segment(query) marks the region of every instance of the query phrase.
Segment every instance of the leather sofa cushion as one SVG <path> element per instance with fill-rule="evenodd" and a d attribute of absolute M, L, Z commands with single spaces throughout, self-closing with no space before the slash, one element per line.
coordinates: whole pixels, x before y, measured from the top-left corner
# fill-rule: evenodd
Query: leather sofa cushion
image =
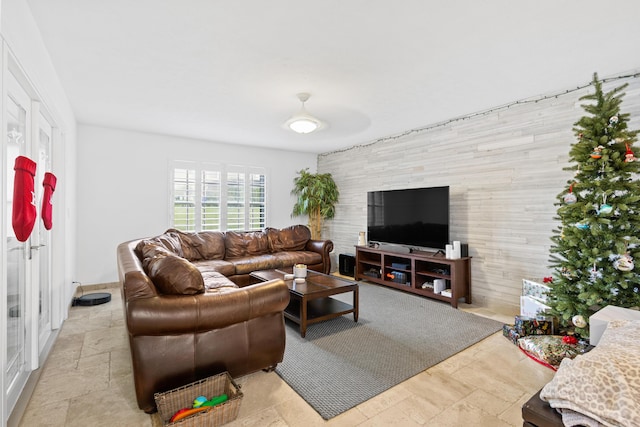
<path fill-rule="evenodd" d="M 141 260 L 154 257 L 160 255 L 174 255 L 174 252 L 171 251 L 164 246 L 158 241 L 153 239 L 147 239 L 139 241 L 135 248 L 136 253 Z"/>
<path fill-rule="evenodd" d="M 248 274 L 254 271 L 273 269 L 278 268 L 283 266 L 273 254 L 265 254 L 263 255 L 256 255 L 231 259 L 229 261 L 234 264 L 236 274 Z"/>
<path fill-rule="evenodd" d="M 160 293 L 174 295 L 193 295 L 203 293 L 205 289 L 202 275 L 198 269 L 186 259 L 173 255 L 161 255 L 163 254 L 148 258 L 143 261 L 143 267 Z"/>
<path fill-rule="evenodd" d="M 200 261 L 194 261 L 193 263 L 203 275 L 209 272 L 217 272 L 225 276 L 232 276 L 236 274 L 235 264 L 226 260 L 202 260 Z"/>
<path fill-rule="evenodd" d="M 218 290 L 218 292 L 223 291 L 229 291 L 238 288 L 238 286 L 225 276 L 217 271 L 209 270 L 210 271 L 201 272 L 204 281 L 204 285 L 207 292 Z"/>
<path fill-rule="evenodd" d="M 215 231 L 207 231 L 196 233 L 199 242 L 196 248 L 204 260 L 212 260 L 223 259 L 225 255 L 225 246 L 224 233 Z"/>
<path fill-rule="evenodd" d="M 310 265 L 322 263 L 322 256 L 318 253 L 307 251 L 284 251 L 273 254 L 273 257 L 277 260 L 278 268 L 286 266 L 291 266 L 299 263 L 301 264 Z"/>
<path fill-rule="evenodd" d="M 278 230 L 274 228 L 267 228 L 265 231 L 268 236 L 271 249 L 272 252 L 289 251 L 296 251 L 305 249 L 307 242 L 311 239 L 311 234 L 309 228 L 302 225 L 295 225 Z"/>
<path fill-rule="evenodd" d="M 224 233 L 211 231 L 194 233 L 181 231 L 176 229 L 171 229 L 164 233 L 169 233 L 177 236 L 180 240 L 183 253 L 183 257 L 190 261 L 214 259 L 223 259 L 225 255 L 225 250 Z"/>
<path fill-rule="evenodd" d="M 148 240 L 152 242 L 157 243 L 164 247 L 170 251 L 174 254 L 183 258 L 184 254 L 182 248 L 182 244 L 179 237 L 176 233 L 165 233 L 161 235 Z"/>
<path fill-rule="evenodd" d="M 184 256 L 183 247 L 182 243 L 177 233 L 171 231 L 173 230 L 169 230 L 163 234 L 156 237 L 141 240 L 137 245 L 135 251 L 139 258 L 143 260 L 146 258 L 152 257 L 160 253 L 168 253 L 182 257 Z"/>
<path fill-rule="evenodd" d="M 232 258 L 236 258 L 253 255 L 260 255 L 269 253 L 270 249 L 268 237 L 266 233 L 260 231 L 256 232 L 241 232 L 227 231 L 225 234 L 225 246 L 226 250 L 225 259 Z"/>

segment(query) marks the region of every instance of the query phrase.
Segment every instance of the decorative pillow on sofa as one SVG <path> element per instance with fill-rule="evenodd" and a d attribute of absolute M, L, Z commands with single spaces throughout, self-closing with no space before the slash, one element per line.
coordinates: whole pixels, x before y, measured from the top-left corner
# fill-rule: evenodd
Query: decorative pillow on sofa
<path fill-rule="evenodd" d="M 247 256 L 267 254 L 271 252 L 267 234 L 263 232 L 243 232 L 227 231 L 225 234 L 225 245 L 226 251 L 225 258 L 235 258 Z"/>
<path fill-rule="evenodd" d="M 164 233 L 164 234 L 151 238 L 140 241 L 136 247 L 136 252 L 140 259 L 144 260 L 146 258 L 154 255 L 156 248 L 161 247 L 178 256 L 183 256 L 182 245 L 178 236 L 173 233 Z"/>
<path fill-rule="evenodd" d="M 136 246 L 135 250 L 138 257 L 142 260 L 153 257 L 159 255 L 174 255 L 176 254 L 165 247 L 156 240 L 150 239 L 146 239 L 140 241 Z"/>
<path fill-rule="evenodd" d="M 150 258 L 146 258 L 143 262 L 143 267 L 160 293 L 164 294 L 179 295 L 191 295 L 203 293 L 205 289 L 202 274 L 192 263 L 185 259 L 174 255 L 158 255 Z"/>
<path fill-rule="evenodd" d="M 294 225 L 280 230 L 273 228 L 266 228 L 265 231 L 268 237 L 272 252 L 304 250 L 308 241 L 311 239 L 311 233 L 309 228 L 303 225 Z"/>

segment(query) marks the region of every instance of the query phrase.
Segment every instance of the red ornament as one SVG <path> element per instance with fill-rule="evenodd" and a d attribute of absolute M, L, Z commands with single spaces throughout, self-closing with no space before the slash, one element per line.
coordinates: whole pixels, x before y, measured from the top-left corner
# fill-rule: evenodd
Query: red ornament
<path fill-rule="evenodd" d="M 625 162 L 634 162 L 636 159 L 633 152 L 630 148 L 628 144 L 624 144 L 626 145 Z"/>
<path fill-rule="evenodd" d="M 578 343 L 578 341 L 576 337 L 572 335 L 566 335 L 568 336 L 563 336 L 562 341 L 566 344 L 574 345 Z"/>
<path fill-rule="evenodd" d="M 553 281 L 553 277 L 549 276 L 550 277 L 544 277 L 543 279 L 543 283 L 551 283 Z"/>

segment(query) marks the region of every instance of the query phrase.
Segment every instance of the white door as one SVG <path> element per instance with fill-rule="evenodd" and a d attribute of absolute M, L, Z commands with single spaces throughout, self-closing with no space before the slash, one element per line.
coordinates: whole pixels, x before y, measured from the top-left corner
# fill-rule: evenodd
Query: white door
<path fill-rule="evenodd" d="M 27 321 L 30 315 L 27 311 L 30 307 L 27 300 L 28 288 L 31 284 L 31 272 L 28 257 L 30 241 L 20 242 L 15 236 L 11 221 L 12 215 L 13 194 L 15 174 L 14 170 L 15 160 L 18 156 L 28 156 L 30 151 L 30 128 L 31 122 L 30 111 L 31 99 L 12 75 L 7 72 L 6 125 L 6 148 L 5 157 L 6 161 L 5 170 L 7 206 L 7 215 L 6 219 L 7 229 L 7 336 L 5 384 L 9 412 L 13 408 L 21 390 L 26 382 L 30 368 L 28 364 L 28 351 L 27 347 L 30 337 L 27 328 Z"/>
<path fill-rule="evenodd" d="M 51 154 L 52 126 L 44 116 L 38 113 L 36 155 L 34 159 L 37 163 L 35 183 L 36 197 L 39 215 L 37 223 L 32 234 L 31 255 L 33 260 L 32 264 L 37 271 L 34 271 L 33 278 L 38 277 L 39 290 L 38 303 L 38 332 L 39 340 L 37 353 L 40 354 L 51 334 L 52 328 L 51 316 L 52 294 L 51 259 L 50 231 L 46 229 L 42 220 L 42 208 L 44 188 L 42 184 L 46 173 L 51 171 Z"/>

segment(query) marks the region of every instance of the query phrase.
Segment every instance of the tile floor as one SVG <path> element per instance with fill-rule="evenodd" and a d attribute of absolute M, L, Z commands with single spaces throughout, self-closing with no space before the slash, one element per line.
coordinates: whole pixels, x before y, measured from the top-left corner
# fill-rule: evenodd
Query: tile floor
<path fill-rule="evenodd" d="M 499 332 L 429 369 L 329 421 L 325 421 L 274 372 L 268 373 L 260 372 L 236 379 L 244 393 L 239 416 L 229 427 L 250 426 L 418 426 L 522 426 L 520 406 L 553 377 L 553 371 L 527 358 Z M 111 287 L 112 301 L 98 306 L 72 308 L 46 364 L 19 426 L 152 426 L 151 417 L 137 408 L 134 392 L 128 346 L 125 330 L 121 297 L 118 289 Z M 514 320 L 470 305 L 460 304 L 462 309 L 505 322 Z"/>

